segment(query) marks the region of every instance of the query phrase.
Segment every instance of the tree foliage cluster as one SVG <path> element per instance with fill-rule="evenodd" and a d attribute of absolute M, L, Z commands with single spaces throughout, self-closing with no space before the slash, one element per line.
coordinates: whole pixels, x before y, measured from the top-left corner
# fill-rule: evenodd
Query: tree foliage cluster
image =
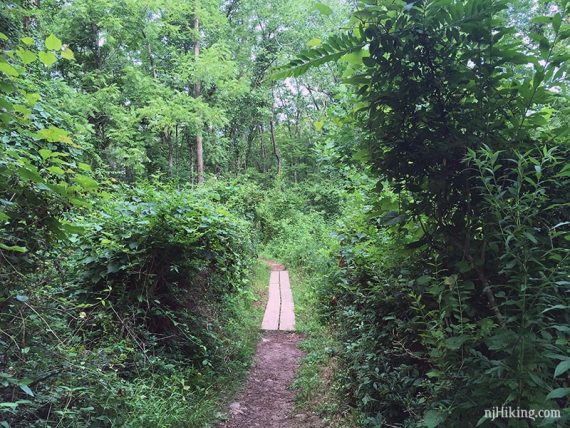
<path fill-rule="evenodd" d="M 352 162 L 364 162 L 379 184 L 364 196 L 365 204 L 353 205 L 340 224 L 339 235 L 341 260 L 338 271 L 320 291 L 329 317 L 337 326 L 343 371 L 340 381 L 365 426 L 529 426 L 525 420 L 492 421 L 484 417 L 484 410 L 499 406 L 527 409 L 561 409 L 561 419 L 545 419 L 541 425 L 564 426 L 568 423 L 569 317 L 568 170 L 568 41 L 570 33 L 568 2 L 532 2 L 530 13 L 520 14 L 523 4 L 481 0 L 395 1 L 372 0 L 360 2 L 348 34 L 331 38 L 318 47 L 306 50 L 278 72 L 276 76 L 295 75 L 339 56 L 357 64 L 345 79 L 358 96 L 352 122 L 365 130 L 353 151 Z M 346 147 L 347 142 L 337 137 L 336 146 Z"/>
<path fill-rule="evenodd" d="M 329 8 L 301 2 L 128 0 L 16 1 L 2 2 L 0 21 L 0 303 L 0 426 L 202 426 L 215 418 L 220 398 L 230 393 L 252 357 L 261 308 L 252 289 L 253 260 L 259 245 L 268 240 L 277 206 L 270 202 L 264 187 L 276 179 L 294 183 L 316 173 L 313 121 L 332 99 L 328 92 L 334 84 L 317 76 L 277 83 L 266 78 L 271 67 L 316 33 L 327 33 L 339 21 Z"/>

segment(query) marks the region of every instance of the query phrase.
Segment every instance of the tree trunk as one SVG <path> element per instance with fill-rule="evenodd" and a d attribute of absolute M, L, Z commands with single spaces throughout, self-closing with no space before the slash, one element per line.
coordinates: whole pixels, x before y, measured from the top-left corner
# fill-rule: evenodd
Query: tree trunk
<path fill-rule="evenodd" d="M 36 17 L 32 13 L 32 16 L 24 16 L 23 21 L 23 25 L 24 31 L 28 32 L 31 28 L 36 26 L 37 25 L 37 21 Z M 24 2 L 24 6 L 27 8 L 32 9 L 39 9 L 40 7 L 40 0 L 28 0 Z"/>
<path fill-rule="evenodd" d="M 252 145 L 254 140 L 255 134 L 255 126 L 252 126 L 248 134 L 243 136 L 246 140 L 247 144 L 245 158 L 244 167 L 244 169 L 247 173 L 247 169 L 250 164 L 250 158 L 252 149 Z"/>
<path fill-rule="evenodd" d="M 272 106 L 270 124 L 270 134 L 273 151 L 273 153 L 276 159 L 277 167 L 277 175 L 280 175 L 282 166 L 281 160 L 281 156 L 279 150 L 277 146 L 275 132 L 275 100 L 272 96 Z"/>
<path fill-rule="evenodd" d="M 264 131 L 263 126 L 262 124 L 258 125 L 260 138 L 260 148 L 261 162 L 260 164 L 261 168 L 260 168 L 263 173 L 266 173 L 267 170 L 266 165 L 266 158 L 267 156 L 264 141 L 263 135 Z"/>
<path fill-rule="evenodd" d="M 204 172 L 203 149 L 203 142 L 202 131 L 198 130 L 196 137 L 196 157 L 197 179 L 199 184 L 204 183 Z M 200 33 L 199 19 L 196 15 L 194 22 L 194 29 L 196 33 L 196 40 L 194 46 L 194 53 L 195 61 L 197 64 L 200 54 Z M 194 86 L 194 97 L 197 98 L 201 96 L 201 84 L 200 80 L 197 80 Z"/>
<path fill-rule="evenodd" d="M 170 132 L 167 128 L 163 132 L 163 142 L 167 145 L 168 149 L 168 176 L 171 177 L 173 176 L 173 148 L 172 137 Z"/>
<path fill-rule="evenodd" d="M 173 172 L 174 170 L 178 171 L 179 157 L 179 142 L 180 144 L 179 135 L 179 125 L 177 124 L 175 128 L 175 137 L 173 147 L 174 145 L 174 153 Z"/>
<path fill-rule="evenodd" d="M 150 41 L 147 36 L 143 28 L 142 32 L 143 38 L 145 41 L 147 52 L 147 54 L 149 58 L 149 63 L 151 71 L 152 76 L 155 80 L 157 77 L 157 73 L 154 58 Z"/>
<path fill-rule="evenodd" d="M 95 60 L 95 68 L 99 71 L 102 67 L 102 63 L 103 63 L 102 59 L 101 48 L 99 44 L 99 29 L 96 23 L 92 23 L 91 26 L 92 37 L 94 58 Z"/>

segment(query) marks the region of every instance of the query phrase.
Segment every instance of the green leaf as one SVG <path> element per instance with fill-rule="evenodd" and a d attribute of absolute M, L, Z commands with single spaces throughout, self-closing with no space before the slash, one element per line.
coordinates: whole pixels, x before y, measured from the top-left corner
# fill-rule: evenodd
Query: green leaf
<path fill-rule="evenodd" d="M 65 47 L 61 54 L 62 57 L 67 60 L 74 60 L 75 58 L 73 51 L 68 47 Z"/>
<path fill-rule="evenodd" d="M 82 187 L 87 190 L 92 190 L 97 189 L 98 185 L 97 181 L 96 181 L 90 177 L 81 174 L 77 174 L 75 177 L 75 182 Z"/>
<path fill-rule="evenodd" d="M 28 251 L 27 248 L 19 246 L 10 246 L 0 243 L 0 249 L 22 253 L 24 253 Z"/>
<path fill-rule="evenodd" d="M 328 6 L 322 3 L 315 3 L 313 7 L 313 9 L 319 11 L 320 13 L 321 14 L 325 16 L 329 16 L 333 13 L 332 9 Z"/>
<path fill-rule="evenodd" d="M 33 106 L 34 105 L 41 99 L 40 95 L 37 93 L 27 93 L 25 96 L 28 103 L 28 104 Z"/>
<path fill-rule="evenodd" d="M 48 128 L 42 129 L 37 132 L 36 136 L 41 139 L 44 139 L 50 142 L 61 142 L 69 144 L 71 143 L 71 139 L 66 131 L 60 128 L 54 127 L 53 126 Z"/>
<path fill-rule="evenodd" d="M 562 398 L 570 394 L 570 388 L 557 388 L 553 390 L 546 396 L 546 399 L 553 399 Z"/>
<path fill-rule="evenodd" d="M 552 21 L 553 28 L 556 34 L 559 30 L 562 22 L 562 18 L 560 13 L 558 13 L 553 16 Z"/>
<path fill-rule="evenodd" d="M 488 420 L 489 418 L 485 417 L 487 416 L 482 416 L 478 421 L 476 425 L 476 427 L 478 427 Z"/>
<path fill-rule="evenodd" d="M 52 166 L 48 168 L 47 169 L 47 170 L 57 175 L 64 175 L 65 173 L 65 171 L 61 168 L 56 166 Z"/>
<path fill-rule="evenodd" d="M 53 152 L 51 150 L 47 149 L 40 149 L 39 152 L 40 156 L 45 160 L 52 156 Z"/>
<path fill-rule="evenodd" d="M 343 56 L 340 60 L 341 61 L 346 62 L 353 65 L 358 65 L 362 64 L 362 61 L 364 56 L 367 52 L 364 50 L 358 50 L 360 51 L 352 52 Z"/>
<path fill-rule="evenodd" d="M 443 374 L 444 373 L 438 370 L 432 370 L 428 372 L 427 371 L 426 376 L 431 379 L 432 378 L 437 378 L 442 376 Z"/>
<path fill-rule="evenodd" d="M 19 76 L 19 73 L 13 66 L 6 62 L 0 62 L 0 71 L 9 76 L 15 77 Z"/>
<path fill-rule="evenodd" d="M 52 52 L 48 52 L 40 51 L 38 55 L 40 60 L 44 65 L 49 66 L 53 65 L 57 62 L 57 58 Z"/>
<path fill-rule="evenodd" d="M 564 309 L 568 309 L 568 306 L 560 304 L 557 304 L 542 311 L 542 313 L 545 313 L 553 310 Z"/>
<path fill-rule="evenodd" d="M 562 361 L 557 365 L 557 366 L 555 370 L 554 377 L 557 377 L 563 374 L 570 369 L 570 359 Z"/>
<path fill-rule="evenodd" d="M 534 76 L 533 79 L 533 88 L 537 88 L 542 82 L 543 81 L 545 76 L 544 72 L 540 71 L 537 71 Z"/>
<path fill-rule="evenodd" d="M 78 165 L 79 169 L 83 170 L 84 171 L 90 171 L 92 170 L 91 166 L 85 163 L 83 163 L 79 162 Z"/>
<path fill-rule="evenodd" d="M 531 22 L 535 23 L 544 24 L 548 24 L 551 20 L 551 18 L 547 16 L 536 16 L 531 19 Z"/>
<path fill-rule="evenodd" d="M 0 409 L 1 407 L 15 409 L 20 405 L 23 404 L 29 404 L 32 402 L 28 400 L 18 400 L 15 402 L 1 402 L 0 405 Z"/>
<path fill-rule="evenodd" d="M 31 37 L 23 37 L 21 40 L 25 45 L 30 46 L 34 44 L 34 39 Z"/>
<path fill-rule="evenodd" d="M 465 335 L 460 336 L 450 337 L 446 339 L 446 346 L 447 348 L 452 350 L 456 350 L 460 349 L 463 344 L 467 341 L 469 337 Z"/>
<path fill-rule="evenodd" d="M 333 35 L 318 47 L 303 50 L 297 57 L 284 66 L 277 68 L 271 76 L 271 79 L 276 80 L 294 76 L 299 76 L 306 72 L 310 68 L 319 66 L 328 62 L 335 61 L 349 53 L 361 50 L 365 44 L 361 39 L 351 35 L 347 35 L 339 36 Z"/>
<path fill-rule="evenodd" d="M 538 244 L 538 242 L 536 238 L 529 232 L 524 232 L 524 234 L 532 243 L 537 244 Z"/>
<path fill-rule="evenodd" d="M 18 404 L 14 402 L 0 402 L 0 408 L 5 408 L 16 409 L 18 406 Z"/>
<path fill-rule="evenodd" d="M 16 50 L 16 53 L 20 58 L 25 65 L 32 63 L 37 59 L 36 54 L 33 52 L 25 49 L 19 48 L 21 49 Z"/>
<path fill-rule="evenodd" d="M 34 395 L 33 391 L 27 385 L 23 384 L 19 384 L 20 389 L 28 395 L 33 397 Z"/>
<path fill-rule="evenodd" d="M 431 276 L 427 275 L 422 275 L 416 279 L 416 284 L 421 285 L 421 286 L 429 284 L 431 280 Z"/>
<path fill-rule="evenodd" d="M 62 47 L 62 43 L 60 39 L 55 36 L 55 35 L 52 34 L 46 38 L 45 41 L 45 47 L 49 50 L 53 50 L 60 51 Z"/>
<path fill-rule="evenodd" d="M 311 48 L 313 48 L 321 45 L 322 44 L 322 40 L 318 38 L 313 38 L 307 42 L 307 46 Z"/>
<path fill-rule="evenodd" d="M 61 226 L 65 231 L 70 233 L 77 234 L 85 232 L 85 227 L 72 224 L 68 223 L 62 223 Z"/>
<path fill-rule="evenodd" d="M 425 427 L 430 428 L 435 428 L 439 426 L 444 422 L 446 418 L 444 414 L 439 411 L 435 410 L 430 410 L 426 412 L 422 421 Z"/>
<path fill-rule="evenodd" d="M 538 43 L 539 44 L 539 48 L 543 50 L 547 50 L 550 48 L 550 44 L 548 40 L 544 35 L 537 33 L 530 33 L 528 36 L 534 41 Z"/>
<path fill-rule="evenodd" d="M 13 110 L 16 112 L 20 113 L 25 116 L 29 116 L 31 113 L 31 111 L 29 109 L 22 105 L 21 105 L 18 104 L 13 106 Z"/>
<path fill-rule="evenodd" d="M 6 41 L 10 39 L 4 34 L 5 33 L 0 32 L 0 40 L 6 40 Z"/>

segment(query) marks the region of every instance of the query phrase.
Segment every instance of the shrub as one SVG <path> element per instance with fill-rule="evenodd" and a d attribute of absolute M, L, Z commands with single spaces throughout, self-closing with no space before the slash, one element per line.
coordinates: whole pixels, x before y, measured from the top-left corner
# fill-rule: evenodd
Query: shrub
<path fill-rule="evenodd" d="M 94 215 L 86 220 L 85 227 L 90 231 L 82 236 L 78 244 L 81 251 L 79 263 L 84 269 L 81 279 L 87 290 L 86 301 L 98 300 L 99 304 L 120 308 L 119 321 L 146 328 L 147 333 L 155 335 L 152 340 L 181 352 L 194 361 L 201 361 L 209 355 L 216 355 L 217 346 L 210 322 L 214 314 L 208 312 L 213 309 L 203 302 L 222 302 L 225 296 L 240 289 L 247 282 L 247 272 L 251 264 L 253 249 L 247 224 L 231 214 L 225 207 L 191 192 L 145 187 L 131 190 L 123 189 L 127 196 L 105 202 Z"/>
<path fill-rule="evenodd" d="M 119 187 L 99 201 L 97 208 L 73 219 L 75 224 L 82 224 L 85 233 L 71 236 L 69 244 L 57 243 L 36 272 L 28 274 L 12 285 L 14 292 L 0 302 L 0 322 L 3 326 L 0 344 L 5 350 L 0 357 L 0 420 L 14 427 L 54 425 L 67 426 L 178 426 L 188 423 L 197 426 L 212 418 L 219 399 L 244 371 L 251 357 L 257 333 L 258 314 L 251 309 L 255 297 L 249 288 L 249 272 L 254 254 L 248 223 L 229 212 L 212 192 L 141 185 L 135 188 Z"/>

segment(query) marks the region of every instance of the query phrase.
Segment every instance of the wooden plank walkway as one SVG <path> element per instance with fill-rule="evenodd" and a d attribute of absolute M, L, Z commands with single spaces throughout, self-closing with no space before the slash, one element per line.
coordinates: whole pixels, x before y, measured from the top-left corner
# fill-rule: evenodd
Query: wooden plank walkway
<path fill-rule="evenodd" d="M 270 330 L 295 331 L 295 322 L 294 305 L 288 271 L 284 270 L 272 270 L 269 283 L 269 296 L 261 328 L 264 330 Z"/>

